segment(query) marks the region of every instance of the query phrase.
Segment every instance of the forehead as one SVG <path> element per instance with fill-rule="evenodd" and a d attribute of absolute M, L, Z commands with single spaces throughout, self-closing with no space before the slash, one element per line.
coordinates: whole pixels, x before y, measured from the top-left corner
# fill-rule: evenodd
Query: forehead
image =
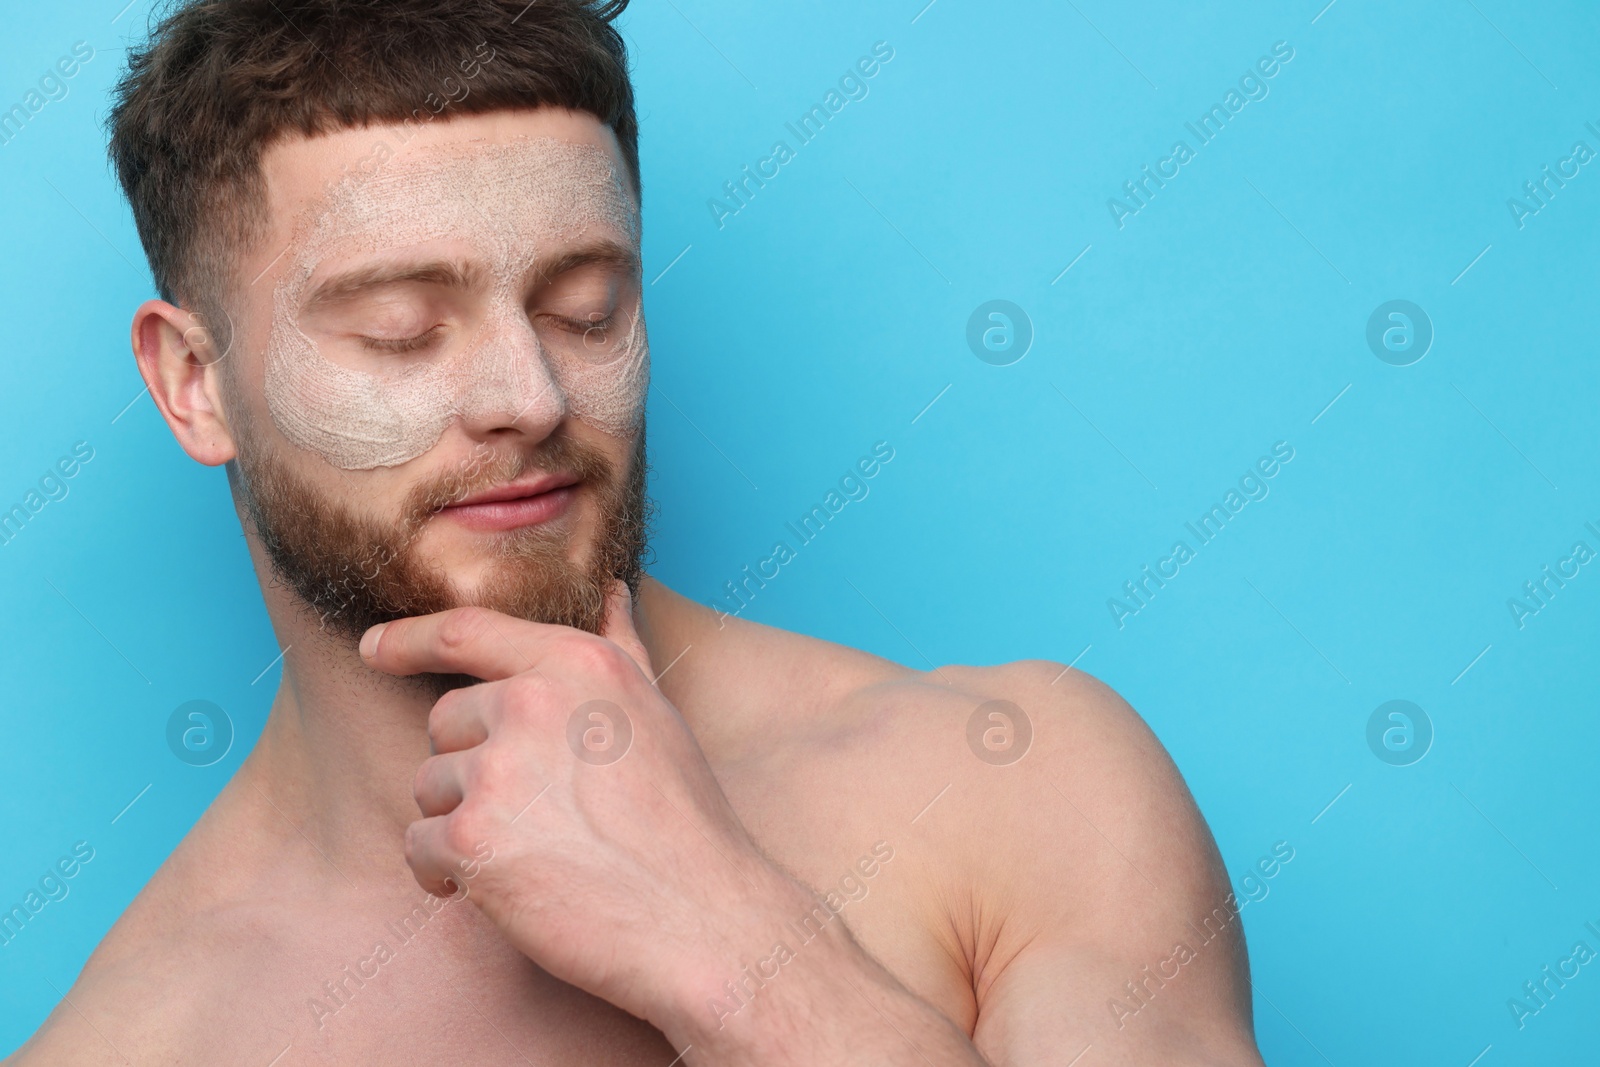
<path fill-rule="evenodd" d="M 638 210 L 613 133 L 591 115 L 554 108 L 533 110 L 466 116 L 421 126 L 370 126 L 274 144 L 262 157 L 271 236 L 259 253 L 275 262 L 334 252 L 341 244 L 353 252 L 455 237 L 472 245 L 537 237 L 546 243 L 598 232 L 621 243 L 638 244 Z"/>

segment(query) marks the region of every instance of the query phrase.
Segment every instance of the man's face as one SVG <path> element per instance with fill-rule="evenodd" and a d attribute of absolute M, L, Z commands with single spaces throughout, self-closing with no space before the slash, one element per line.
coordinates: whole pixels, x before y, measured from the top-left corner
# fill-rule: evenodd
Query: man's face
<path fill-rule="evenodd" d="M 644 400 L 649 370 L 639 283 L 638 214 L 612 133 L 590 115 L 551 108 L 456 118 L 419 128 L 371 127 L 276 144 L 262 157 L 271 219 L 267 238 L 240 260 L 230 310 L 235 326 L 226 375 L 228 419 L 238 453 L 238 495 L 278 576 L 329 628 L 353 638 L 378 621 L 476 603 L 522 617 L 598 631 L 611 579 L 637 584 L 645 537 Z"/>

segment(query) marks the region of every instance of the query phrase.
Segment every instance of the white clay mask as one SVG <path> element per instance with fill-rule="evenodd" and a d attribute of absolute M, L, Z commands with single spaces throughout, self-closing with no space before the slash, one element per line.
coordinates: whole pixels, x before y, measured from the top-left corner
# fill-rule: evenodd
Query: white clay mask
<path fill-rule="evenodd" d="M 630 436 L 640 426 L 648 384 L 648 351 L 637 275 L 600 261 L 555 273 L 556 260 L 608 244 L 633 254 L 639 244 L 638 219 L 627 187 L 603 148 L 543 137 L 418 149 L 333 185 L 325 201 L 299 224 L 291 264 L 274 291 L 274 317 L 265 363 L 265 397 L 273 421 L 289 441 L 348 471 L 398 465 L 426 453 L 457 418 L 553 425 L 569 413 L 616 437 Z"/>

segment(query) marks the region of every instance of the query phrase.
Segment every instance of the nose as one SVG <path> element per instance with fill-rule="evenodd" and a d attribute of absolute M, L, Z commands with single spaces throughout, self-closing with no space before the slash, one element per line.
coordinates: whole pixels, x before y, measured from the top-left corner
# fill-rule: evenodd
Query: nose
<path fill-rule="evenodd" d="M 474 349 L 465 354 L 455 367 L 460 398 L 457 410 L 465 429 L 476 437 L 506 429 L 517 430 L 539 440 L 549 435 L 569 413 L 569 400 L 553 372 L 550 358 L 528 319 L 517 309 L 503 309 L 492 316 Z"/>

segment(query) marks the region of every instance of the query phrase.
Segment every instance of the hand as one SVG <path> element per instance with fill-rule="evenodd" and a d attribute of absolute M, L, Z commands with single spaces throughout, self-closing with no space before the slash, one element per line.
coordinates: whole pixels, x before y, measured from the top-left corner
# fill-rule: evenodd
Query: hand
<path fill-rule="evenodd" d="M 649 657 L 633 626 L 628 588 L 620 580 L 609 598 L 603 637 L 562 626 L 533 623 L 481 608 L 462 608 L 396 621 L 367 631 L 360 648 L 368 665 L 392 674 L 464 673 L 485 681 L 449 692 L 434 705 L 427 725 L 434 753 L 417 773 L 413 789 L 423 817 L 406 832 L 405 856 L 422 888 L 441 897 L 464 889 L 516 947 L 553 975 L 664 1028 L 691 993 L 714 985 L 768 934 L 772 916 L 799 913 L 809 904 L 809 894 L 765 860 L 743 829 L 680 714 L 655 686 Z"/>

